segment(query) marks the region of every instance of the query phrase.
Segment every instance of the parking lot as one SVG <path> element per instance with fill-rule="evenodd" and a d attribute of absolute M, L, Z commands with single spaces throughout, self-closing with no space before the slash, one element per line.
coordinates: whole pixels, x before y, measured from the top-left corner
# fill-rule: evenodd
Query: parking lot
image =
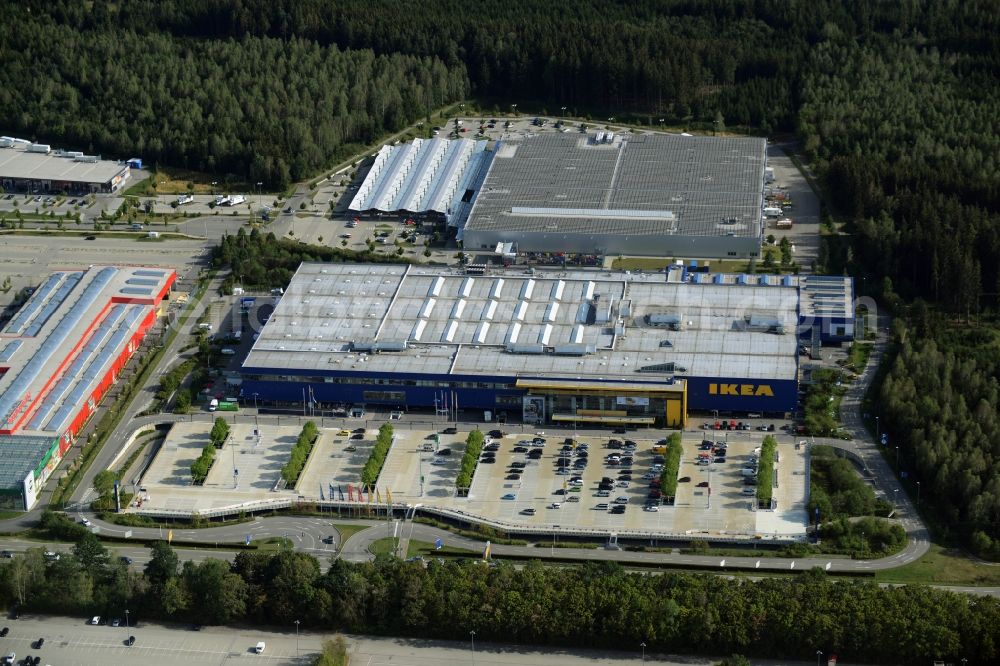
<path fill-rule="evenodd" d="M 661 504 L 658 485 L 662 455 L 659 431 L 613 435 L 584 433 L 568 444 L 567 438 L 508 433 L 487 443 L 466 498 L 458 494 L 455 485 L 468 433 L 399 428 L 376 485 L 384 501 L 387 488 L 394 502 L 446 508 L 507 524 L 640 531 L 686 535 L 758 534 L 764 536 L 803 534 L 806 523 L 806 449 L 796 447 L 794 438 L 779 432 L 774 511 L 755 510 L 756 486 L 751 484 L 757 465 L 754 455 L 766 433 L 755 431 L 685 433 L 677 494 L 672 505 Z M 204 487 L 190 486 L 189 466 L 208 440 L 207 424 L 176 424 L 143 481 L 150 497 L 145 507 L 184 510 L 206 509 L 293 495 L 313 499 L 346 499 L 348 485 L 358 487 L 377 429 L 324 429 L 294 490 L 272 491 L 299 431 L 298 427 L 263 427 L 261 444 L 257 444 L 250 425 L 235 425 L 230 442 L 220 451 Z M 240 470 L 239 488 L 233 487 L 233 466 Z"/>
<path fill-rule="evenodd" d="M 140 483 L 146 492 L 139 494 L 143 499 L 142 508 L 182 511 L 202 511 L 257 500 L 294 496 L 294 489 L 274 491 L 282 469 L 302 428 L 270 426 L 260 429 L 260 439 L 253 435 L 254 426 L 243 424 L 232 425 L 230 435 L 222 449 L 217 450 L 215 460 L 203 486 L 191 485 L 190 466 L 209 442 L 210 424 L 200 423 L 175 423 Z M 239 470 L 238 485 L 234 482 L 233 469 Z"/>
<path fill-rule="evenodd" d="M 361 472 L 371 453 L 377 431 L 330 429 L 323 429 L 296 486 L 298 494 L 318 499 L 321 492 L 325 499 L 340 499 L 339 493 L 343 492 L 347 500 L 348 486 L 360 486 Z"/>
<path fill-rule="evenodd" d="M 439 434 L 439 444 L 427 438 L 434 434 L 419 430 L 397 429 L 395 442 L 388 455 L 379 480 L 379 487 L 391 489 L 394 501 L 401 501 L 427 503 L 448 502 L 455 496 L 455 483 L 466 448 L 465 435 Z"/>
<path fill-rule="evenodd" d="M 130 238 L 111 238 L 97 235 L 93 241 L 86 241 L 78 236 L 19 235 L 5 234 L 0 236 L 0 251 L 4 259 L 4 276 L 11 276 L 12 287 L 7 293 L 0 292 L 0 308 L 10 304 L 21 288 L 38 286 L 52 271 L 86 267 L 110 262 L 171 268 L 177 271 L 180 279 L 193 279 L 206 259 L 208 250 L 201 240 L 174 240 L 162 242 L 146 242 Z"/>

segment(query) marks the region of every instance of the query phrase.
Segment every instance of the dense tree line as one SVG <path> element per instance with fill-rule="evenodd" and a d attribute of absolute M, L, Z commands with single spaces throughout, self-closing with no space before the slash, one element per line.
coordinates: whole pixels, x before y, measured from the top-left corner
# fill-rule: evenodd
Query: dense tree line
<path fill-rule="evenodd" d="M 824 256 L 823 265 L 852 268 L 869 278 L 870 289 L 929 298 L 961 313 L 995 302 L 1000 283 L 1000 234 L 997 222 L 1000 17 L 990 0 L 888 2 L 824 0 L 641 0 L 618 3 L 584 0 L 567 5 L 536 0 L 484 0 L 473 7 L 456 0 L 427 3 L 393 0 L 331 3 L 325 0 L 151 0 L 78 2 L 33 0 L 14 7 L 0 29 L 6 57 L 0 76 L 0 125 L 10 131 L 123 156 L 135 153 L 174 164 L 281 184 L 305 177 L 355 147 L 468 93 L 505 112 L 513 102 L 526 112 L 560 109 L 643 120 L 751 125 L 766 132 L 796 130 L 854 234 L 850 258 Z"/>
<path fill-rule="evenodd" d="M 895 336 L 899 351 L 881 387 L 880 404 L 883 424 L 892 435 L 891 445 L 900 447 L 902 468 L 922 480 L 921 506 L 932 515 L 945 535 L 965 538 L 981 556 L 1000 559 L 1000 380 L 1000 336 L 995 331 L 943 332 L 925 331 L 926 337 L 917 337 L 906 327 L 898 325 Z"/>
<path fill-rule="evenodd" d="M 948 49 L 938 40 L 897 35 L 875 38 L 863 45 L 837 34 L 815 46 L 803 85 L 803 100 L 799 121 L 806 148 L 825 177 L 832 199 L 848 221 L 847 229 L 854 234 L 853 256 L 847 267 L 888 296 L 923 297 L 955 313 L 976 313 L 982 306 L 995 306 L 1000 284 L 1000 165 L 1000 136 L 995 129 L 1000 121 L 1000 88 L 996 76 L 1000 59 L 996 42 L 988 54 L 971 47 Z M 994 18 L 994 38 L 1000 27 Z"/>
<path fill-rule="evenodd" d="M 143 572 L 131 570 L 109 554 L 93 534 L 83 534 L 72 555 L 47 563 L 39 548 L 0 564 L 0 593 L 4 604 L 18 603 L 26 610 L 64 614 L 118 616 L 128 607 L 135 621 L 162 619 L 210 624 L 243 623 L 291 626 L 295 620 L 312 629 L 464 640 L 472 629 L 480 640 L 510 643 L 637 650 L 642 641 L 650 652 L 738 653 L 809 660 L 817 650 L 838 654 L 843 660 L 915 663 L 935 658 L 987 663 L 1000 658 L 995 628 L 1000 620 L 1000 602 L 992 597 L 959 594 L 918 586 L 883 588 L 872 582 L 838 582 L 815 570 L 795 579 L 731 580 L 710 575 L 628 573 L 613 563 L 549 569 L 534 561 L 519 569 L 503 563 L 494 568 L 479 562 L 430 562 L 427 567 L 380 556 L 374 563 L 355 564 L 338 559 L 324 573 L 313 555 L 291 552 L 240 552 L 232 564 L 215 559 L 181 563 L 166 542 L 153 545 L 151 558 Z"/>
<path fill-rule="evenodd" d="M 241 227 L 235 235 L 226 235 L 213 250 L 213 265 L 219 268 L 230 267 L 230 275 L 223 284 L 224 291 L 230 292 L 237 282 L 249 290 L 266 290 L 276 287 L 286 287 L 302 262 L 342 263 L 349 262 L 390 263 L 406 263 L 406 259 L 370 251 L 360 251 L 322 246 L 309 245 L 296 241 L 276 238 L 273 233 L 253 229 L 248 233 Z"/>
<path fill-rule="evenodd" d="M 401 54 L 378 55 L 367 49 L 345 51 L 304 39 L 242 36 L 238 39 L 204 40 L 145 30 L 140 32 L 99 21 L 85 21 L 76 13 L 59 13 L 60 5 L 37 5 L 10 7 L 0 28 L 5 64 L 0 70 L 0 126 L 8 133 L 49 142 L 57 146 L 124 157 L 141 154 L 147 161 L 236 176 L 249 182 L 260 180 L 275 188 L 313 176 L 317 170 L 355 152 L 384 133 L 401 128 L 443 102 L 462 98 L 468 91 L 464 72 L 448 68 L 438 58 Z M 104 2 L 96 2 L 91 11 L 82 3 L 65 3 L 85 15 L 108 10 Z"/>

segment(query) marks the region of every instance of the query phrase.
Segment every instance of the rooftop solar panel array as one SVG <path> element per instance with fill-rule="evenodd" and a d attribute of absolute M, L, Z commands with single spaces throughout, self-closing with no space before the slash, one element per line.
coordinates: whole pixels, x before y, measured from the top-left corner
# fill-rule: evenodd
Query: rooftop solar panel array
<path fill-rule="evenodd" d="M 23 399 L 29 387 L 53 354 L 65 343 L 70 332 L 79 322 L 84 313 L 91 307 L 98 295 L 118 272 L 118 268 L 106 267 L 99 270 L 83 291 L 75 302 L 41 344 L 28 362 L 18 370 L 11 370 L 0 378 L 0 426 L 7 424 L 13 410 Z M 7 375 L 16 373 L 11 380 L 7 380 Z M 81 274 L 75 274 L 79 280 Z"/>
<path fill-rule="evenodd" d="M 613 144 L 591 142 L 586 136 L 563 134 L 541 134 L 504 142 L 497 152 L 466 226 L 471 230 L 535 231 L 544 228 L 572 233 L 757 237 L 760 229 L 766 142 L 762 139 L 697 137 L 673 135 L 637 135 L 616 137 Z M 583 213 L 555 212 L 546 216 L 544 210 L 561 209 Z"/>
<path fill-rule="evenodd" d="M 92 333 L 85 345 L 81 348 L 73 362 L 65 369 L 61 377 L 49 391 L 42 403 L 36 410 L 27 426 L 28 430 L 39 430 L 72 387 L 84 378 L 84 370 L 95 354 L 108 339 L 124 314 L 127 306 L 123 305 L 116 305 L 111 308 L 101 323 Z"/>
<path fill-rule="evenodd" d="M 24 330 L 23 335 L 30 337 L 36 336 L 48 320 L 75 287 L 82 277 L 82 273 L 72 273 L 67 275 L 65 281 L 60 284 L 54 295 L 47 301 L 44 307 L 36 317 L 34 317 L 28 327 Z"/>
<path fill-rule="evenodd" d="M 0 363 L 6 363 L 10 361 L 15 353 L 22 345 L 23 341 L 19 339 L 15 339 L 6 344 L 0 352 Z"/>
<path fill-rule="evenodd" d="M 44 431 L 61 432 L 67 427 L 70 419 L 77 413 L 86 397 L 92 392 L 114 354 L 118 352 L 124 342 L 133 332 L 136 323 L 145 310 L 142 306 L 131 306 L 109 339 L 86 365 L 81 375 L 52 418 L 45 423 Z"/>
<path fill-rule="evenodd" d="M 53 274 L 37 289 L 29 300 L 9 323 L 3 332 L 17 335 L 22 333 L 28 324 L 32 322 L 47 303 L 50 296 L 66 275 L 60 272 Z"/>

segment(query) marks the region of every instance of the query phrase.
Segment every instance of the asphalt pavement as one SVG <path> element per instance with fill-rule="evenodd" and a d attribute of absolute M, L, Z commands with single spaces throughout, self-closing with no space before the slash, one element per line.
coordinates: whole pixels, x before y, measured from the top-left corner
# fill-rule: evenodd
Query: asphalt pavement
<path fill-rule="evenodd" d="M 186 664 L 213 666 L 250 661 L 275 665 L 312 663 L 324 642 L 336 634 L 289 627 L 203 627 L 197 632 L 186 626 L 147 622 L 134 616 L 128 626 L 113 627 L 108 624 L 90 625 L 87 618 L 24 615 L 18 620 L 9 622 L 10 633 L 0 640 L 0 649 L 22 656 L 32 654 L 42 657 L 42 663 L 64 666 L 103 666 L 109 664 L 141 663 L 147 666 Z M 630 666 L 645 663 L 692 666 L 718 663 L 720 657 L 662 655 L 653 652 L 643 653 L 637 644 L 630 651 L 592 650 L 569 648 L 502 645 L 471 640 L 462 642 L 353 635 L 345 635 L 352 666 L 452 666 L 472 664 L 476 666 L 573 666 L 585 664 L 592 666 Z M 806 665 L 811 661 L 756 660 L 752 662 L 761 666 Z M 255 654 L 254 648 L 261 640 L 265 645 L 263 654 Z M 136 638 L 131 648 L 125 644 L 129 635 Z M 42 648 L 35 649 L 38 638 L 46 639 Z"/>

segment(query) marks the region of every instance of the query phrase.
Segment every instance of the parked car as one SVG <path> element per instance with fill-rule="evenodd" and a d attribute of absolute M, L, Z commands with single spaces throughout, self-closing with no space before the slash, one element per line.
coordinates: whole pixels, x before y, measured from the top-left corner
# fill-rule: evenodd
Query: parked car
<path fill-rule="evenodd" d="M 433 455 L 440 456 L 450 456 L 451 454 L 451 449 L 449 448 L 443 448 L 439 450 Z"/>
<path fill-rule="evenodd" d="M 522 509 L 520 513 L 524 515 L 531 516 L 535 515 L 536 511 L 536 509 L 532 508 L 524 508 L 526 509 Z"/>
<path fill-rule="evenodd" d="M 500 498 L 503 500 L 508 500 L 506 501 L 515 500 L 517 496 L 513 493 L 507 493 Z"/>

